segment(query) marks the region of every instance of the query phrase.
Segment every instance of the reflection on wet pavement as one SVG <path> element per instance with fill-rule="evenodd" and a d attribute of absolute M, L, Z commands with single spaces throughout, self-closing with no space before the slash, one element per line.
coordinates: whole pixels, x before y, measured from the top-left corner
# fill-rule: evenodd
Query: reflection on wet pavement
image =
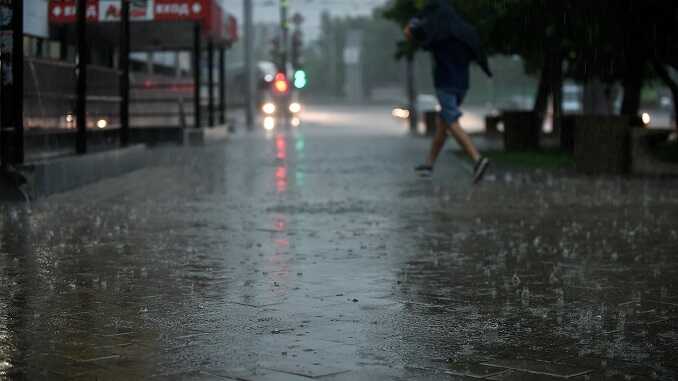
<path fill-rule="evenodd" d="M 319 380 L 550 379 L 674 379 L 678 365 L 678 258 L 678 195 L 675 180 L 598 179 L 543 173 L 501 172 L 477 188 L 470 187 L 468 167 L 449 154 L 433 182 L 416 179 L 410 170 L 426 149 L 427 141 L 397 136 L 321 132 L 310 126 L 298 131 L 235 136 L 228 144 L 180 150 L 172 162 L 41 201 L 30 209 L 4 206 L 0 228 L 0 378 L 59 379 L 164 379 Z"/>

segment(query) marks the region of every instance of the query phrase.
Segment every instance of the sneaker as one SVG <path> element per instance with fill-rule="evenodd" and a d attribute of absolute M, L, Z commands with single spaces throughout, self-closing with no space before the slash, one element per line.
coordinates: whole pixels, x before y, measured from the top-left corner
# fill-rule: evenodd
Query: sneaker
<path fill-rule="evenodd" d="M 478 160 L 475 164 L 473 174 L 473 183 L 476 184 L 480 182 L 483 178 L 486 171 L 490 163 L 490 161 L 486 158 L 482 157 L 482 158 Z"/>
<path fill-rule="evenodd" d="M 419 176 L 424 177 L 431 177 L 433 172 L 433 166 L 427 165 L 420 165 L 416 167 L 415 166 L 415 171 Z"/>

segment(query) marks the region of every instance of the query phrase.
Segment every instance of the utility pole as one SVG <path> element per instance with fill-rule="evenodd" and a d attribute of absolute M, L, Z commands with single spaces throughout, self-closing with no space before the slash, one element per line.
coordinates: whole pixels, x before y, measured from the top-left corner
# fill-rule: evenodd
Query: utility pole
<path fill-rule="evenodd" d="M 245 39 L 244 43 L 245 57 L 245 69 L 246 73 L 245 78 L 245 109 L 247 129 L 252 129 L 254 126 L 254 119 L 255 97 L 256 93 L 255 88 L 254 59 L 254 42 L 253 17 L 252 0 L 243 0 L 244 16 L 244 29 Z"/>

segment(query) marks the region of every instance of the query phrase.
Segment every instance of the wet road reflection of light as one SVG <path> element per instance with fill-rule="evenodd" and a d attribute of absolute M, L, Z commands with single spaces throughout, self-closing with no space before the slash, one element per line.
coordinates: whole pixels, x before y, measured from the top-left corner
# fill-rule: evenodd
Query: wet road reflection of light
<path fill-rule="evenodd" d="M 276 135 L 275 141 L 276 145 L 276 157 L 279 162 L 275 172 L 275 180 L 276 190 L 279 194 L 287 192 L 288 185 L 287 166 L 287 143 L 284 134 L 281 133 Z"/>
<path fill-rule="evenodd" d="M 304 136 L 300 133 L 295 135 L 296 140 L 295 147 L 297 163 L 295 167 L 295 179 L 297 187 L 303 187 L 305 179 L 303 169 L 305 154 L 305 140 Z"/>
<path fill-rule="evenodd" d="M 269 275 L 273 287 L 271 293 L 278 297 L 285 296 L 289 287 L 287 284 L 289 280 L 289 262 L 290 260 L 288 251 L 290 244 L 288 236 L 288 217 L 283 214 L 275 214 L 272 221 L 274 233 L 272 235 L 273 252 L 267 261 L 266 271 Z M 278 132 L 275 136 L 275 156 L 277 163 L 274 175 L 274 180 L 276 193 L 281 194 L 287 193 L 288 189 L 288 147 L 285 132 Z"/>

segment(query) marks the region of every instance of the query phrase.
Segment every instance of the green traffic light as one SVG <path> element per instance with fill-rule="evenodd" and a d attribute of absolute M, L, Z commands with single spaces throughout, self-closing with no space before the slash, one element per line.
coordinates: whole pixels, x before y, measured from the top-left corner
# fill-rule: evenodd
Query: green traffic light
<path fill-rule="evenodd" d="M 300 89 L 304 88 L 306 87 L 308 82 L 306 72 L 303 70 L 297 70 L 294 75 L 294 84 L 295 88 Z"/>

